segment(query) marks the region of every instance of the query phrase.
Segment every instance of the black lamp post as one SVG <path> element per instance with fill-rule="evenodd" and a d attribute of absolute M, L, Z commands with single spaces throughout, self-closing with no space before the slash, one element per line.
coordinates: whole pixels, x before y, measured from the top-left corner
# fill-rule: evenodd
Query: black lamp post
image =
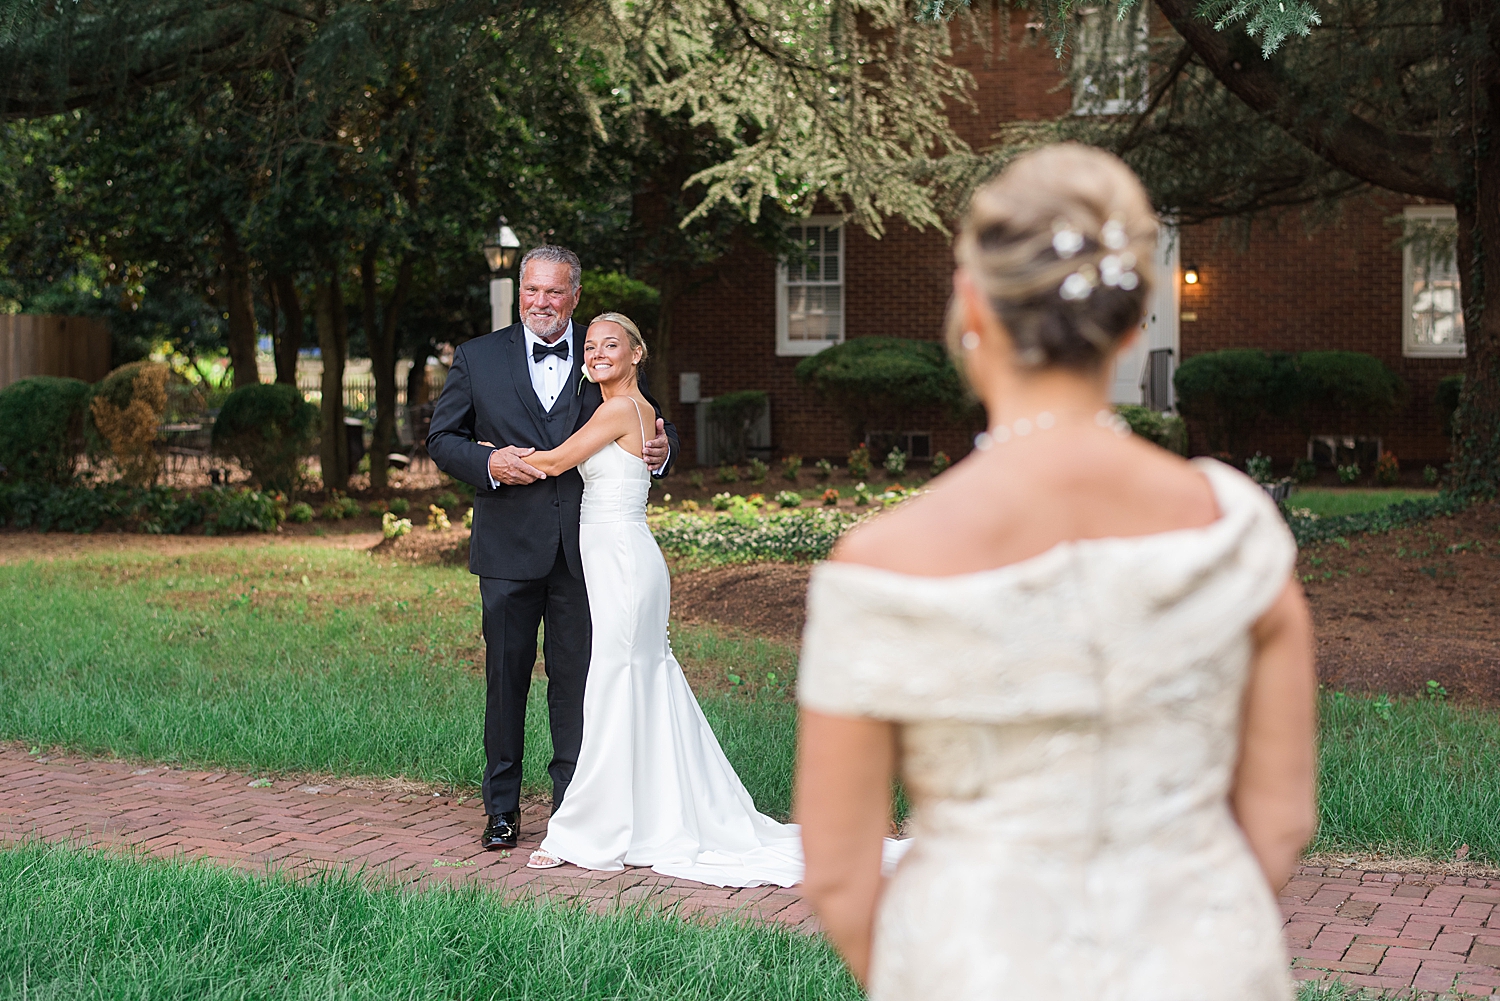
<path fill-rule="evenodd" d="M 498 330 L 510 325 L 512 305 L 514 301 L 514 282 L 507 274 L 515 264 L 520 244 L 515 232 L 506 224 L 505 216 L 500 216 L 496 231 L 485 241 L 483 252 L 492 275 L 490 286 L 490 298 L 492 310 L 491 329 Z"/>

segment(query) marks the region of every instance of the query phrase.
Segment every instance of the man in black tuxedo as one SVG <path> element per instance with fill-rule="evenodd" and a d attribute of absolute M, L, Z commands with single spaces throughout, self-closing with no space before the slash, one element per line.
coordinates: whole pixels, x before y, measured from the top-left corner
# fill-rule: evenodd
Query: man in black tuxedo
<path fill-rule="evenodd" d="M 590 657 L 591 623 L 579 548 L 579 524 L 583 482 L 575 469 L 550 479 L 524 461 L 533 450 L 554 448 L 586 423 L 603 400 L 598 386 L 581 378 L 585 327 L 571 321 L 580 293 L 581 266 L 577 255 L 558 246 L 542 246 L 525 255 L 520 270 L 521 322 L 459 345 L 431 421 L 426 447 L 439 469 L 476 487 L 469 570 L 480 578 L 486 658 L 485 767 L 482 790 L 488 821 L 480 843 L 488 850 L 516 847 L 526 704 L 535 657 L 538 626 L 545 620 L 544 650 L 553 756 L 549 766 L 555 807 L 562 801 L 576 765 L 582 739 L 584 690 Z M 679 449 L 675 428 L 664 421 L 642 378 L 640 389 L 657 410 L 657 437 L 645 445 L 645 459 L 655 473 L 665 475 Z"/>

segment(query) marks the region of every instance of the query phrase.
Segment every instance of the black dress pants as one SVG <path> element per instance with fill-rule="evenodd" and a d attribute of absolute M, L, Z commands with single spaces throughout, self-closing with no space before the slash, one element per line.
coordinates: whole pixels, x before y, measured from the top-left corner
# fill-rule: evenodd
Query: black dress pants
<path fill-rule="evenodd" d="M 486 703 L 484 737 L 486 760 L 482 791 L 486 813 L 491 816 L 519 809 L 527 698 L 536 657 L 538 625 L 545 621 L 543 652 L 548 683 L 548 704 L 553 753 L 548 769 L 552 781 L 554 807 L 561 803 L 575 769 L 581 745 L 583 722 L 583 701 L 591 649 L 591 622 L 584 580 L 571 575 L 560 546 L 553 568 L 545 579 L 517 580 L 481 577 L 482 625 L 486 648 Z"/>

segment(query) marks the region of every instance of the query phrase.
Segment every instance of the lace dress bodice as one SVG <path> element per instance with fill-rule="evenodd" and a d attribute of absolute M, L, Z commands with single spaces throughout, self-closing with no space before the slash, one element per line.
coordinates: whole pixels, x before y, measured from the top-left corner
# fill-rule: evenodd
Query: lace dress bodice
<path fill-rule="evenodd" d="M 872 997 L 1107 999 L 1280 999 L 1289 997 L 1276 905 L 1227 808 L 1242 700 L 1252 649 L 1250 628 L 1287 584 L 1296 549 L 1277 511 L 1260 487 L 1222 464 L 1204 461 L 1222 516 L 1208 527 L 1140 537 L 1069 541 L 1027 560 L 993 570 L 942 578 L 914 577 L 851 564 L 827 563 L 813 573 L 799 687 L 800 704 L 823 713 L 888 720 L 898 725 L 901 775 L 911 800 L 913 845 L 882 901 L 872 978 Z"/>

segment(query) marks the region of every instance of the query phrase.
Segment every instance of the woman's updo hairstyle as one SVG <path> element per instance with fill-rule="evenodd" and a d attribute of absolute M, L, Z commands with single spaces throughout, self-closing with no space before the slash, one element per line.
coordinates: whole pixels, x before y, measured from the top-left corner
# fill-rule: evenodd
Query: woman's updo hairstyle
<path fill-rule="evenodd" d="M 1140 321 L 1153 281 L 1152 267 L 1159 225 L 1142 184 L 1119 158 L 1096 148 L 1065 142 L 1022 155 L 993 180 L 976 190 L 954 253 L 983 292 L 1015 344 L 1018 362 L 1029 368 L 1053 366 L 1093 370 Z"/>

